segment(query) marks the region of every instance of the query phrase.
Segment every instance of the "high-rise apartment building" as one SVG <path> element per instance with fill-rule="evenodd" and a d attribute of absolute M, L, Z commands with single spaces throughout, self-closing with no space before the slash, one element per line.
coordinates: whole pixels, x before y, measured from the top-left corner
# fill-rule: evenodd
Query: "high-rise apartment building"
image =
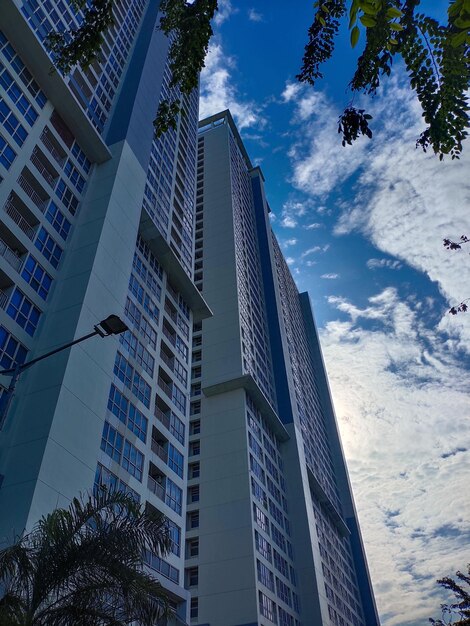
<path fill-rule="evenodd" d="M 195 240 L 195 281 L 214 314 L 194 327 L 191 394 L 186 549 L 186 583 L 191 592 L 191 616 L 194 623 L 207 625 L 352 626 L 376 626 L 378 619 L 360 533 L 308 295 L 299 294 L 270 225 L 261 169 L 253 168 L 228 110 L 199 123 Z"/>
<path fill-rule="evenodd" d="M 199 626 L 342 625 L 373 626 L 378 623 L 368 573 L 308 297 L 299 295 L 270 227 L 261 171 L 252 166 L 228 111 L 198 125 L 198 93 L 182 99 L 184 110 L 176 129 L 155 140 L 152 123 L 160 99 L 174 96 L 167 57 L 168 41 L 156 27 L 158 3 L 145 0 L 114 0 L 114 23 L 105 36 L 99 57 L 85 70 L 75 68 L 67 78 L 56 72 L 42 42 L 49 31 L 77 26 L 81 18 L 65 0 L 1 0 L 0 21 L 0 369 L 11 368 L 85 334 L 110 313 L 121 315 L 130 329 L 118 338 L 94 338 L 23 371 L 0 434 L 0 541 L 10 541 L 47 512 L 92 488 L 126 490 L 147 506 L 163 511 L 169 520 L 173 549 L 164 558 L 148 553 L 147 564 L 157 573 L 182 619 Z M 8 376 L 0 376 L 0 385 L 8 386 Z"/>
<path fill-rule="evenodd" d="M 47 512 L 68 504 L 71 498 L 94 487 L 123 489 L 168 516 L 172 538 L 172 552 L 163 558 L 148 553 L 147 562 L 159 575 L 182 619 L 189 619 L 189 593 L 184 587 L 184 546 L 192 325 L 211 313 L 193 282 L 194 224 L 198 92 L 183 99 L 184 117 L 162 139 L 154 139 L 152 122 L 161 98 L 172 97 L 167 55 L 168 40 L 158 29 L 158 3 L 145 0 L 114 0 L 114 23 L 106 33 L 98 58 L 85 70 L 75 68 L 67 78 L 51 70 L 52 62 L 42 43 L 48 31 L 78 26 L 81 18 L 64 0 L 1 0 L 0 21 L 0 369 L 7 369 L 90 332 L 95 324 L 112 313 L 120 315 L 131 329 L 118 338 L 95 338 L 41 362 L 22 373 L 0 435 L 0 539 L 9 541 Z M 0 381 L 5 388 L 9 381 L 6 375 Z"/>

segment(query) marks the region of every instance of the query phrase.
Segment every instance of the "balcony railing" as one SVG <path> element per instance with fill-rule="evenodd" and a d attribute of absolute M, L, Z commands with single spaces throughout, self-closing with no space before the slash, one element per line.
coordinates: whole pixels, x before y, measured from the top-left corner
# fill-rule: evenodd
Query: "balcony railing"
<path fill-rule="evenodd" d="M 48 134 L 48 130 L 45 128 L 41 135 L 41 139 L 44 144 L 57 163 L 62 167 L 65 163 L 66 157 L 61 154 L 57 149 L 51 140 Z"/>
<path fill-rule="evenodd" d="M 162 327 L 163 333 L 167 338 L 174 347 L 176 344 L 176 334 L 171 332 L 164 324 Z"/>
<path fill-rule="evenodd" d="M 58 175 L 54 175 L 47 169 L 39 158 L 37 153 L 33 152 L 30 158 L 31 161 L 35 166 L 38 170 L 42 176 L 51 187 L 54 187 L 56 182 L 58 178 Z"/>
<path fill-rule="evenodd" d="M 166 302 L 165 301 L 164 309 L 165 311 L 174 322 L 176 323 L 178 318 L 177 312 Z"/>
<path fill-rule="evenodd" d="M 8 295 L 2 290 L 0 290 L 0 307 L 1 309 L 5 309 L 8 301 Z"/>
<path fill-rule="evenodd" d="M 34 189 L 33 187 L 22 174 L 18 179 L 18 183 L 25 193 L 29 196 L 36 206 L 41 212 L 44 212 L 47 206 L 48 200 L 44 200 Z"/>
<path fill-rule="evenodd" d="M 4 210 L 9 216 L 19 227 L 26 235 L 30 240 L 34 240 L 35 235 L 35 231 L 34 227 L 29 224 L 22 216 L 16 208 L 12 200 L 9 198 L 4 206 Z"/>
<path fill-rule="evenodd" d="M 151 443 L 151 448 L 154 453 L 161 459 L 166 463 L 168 462 L 168 451 L 156 441 L 152 438 Z"/>
<path fill-rule="evenodd" d="M 3 256 L 8 263 L 17 271 L 19 272 L 21 268 L 22 263 L 22 259 L 0 238 L 0 256 Z"/>
<path fill-rule="evenodd" d="M 160 356 L 161 358 L 164 363 L 168 366 L 171 371 L 173 371 L 174 367 L 174 358 L 168 355 L 162 350 L 161 349 Z"/>
<path fill-rule="evenodd" d="M 169 430 L 170 426 L 170 416 L 165 413 L 158 407 L 156 405 L 155 410 L 155 415 L 160 422 Z"/>
<path fill-rule="evenodd" d="M 148 486 L 149 490 L 153 492 L 156 496 L 164 502 L 165 502 L 165 489 L 162 485 L 149 475 L 148 478 Z"/>
<path fill-rule="evenodd" d="M 172 398 L 172 388 L 163 378 L 159 376 L 158 379 L 158 384 L 162 390 L 166 393 L 169 398 Z"/>

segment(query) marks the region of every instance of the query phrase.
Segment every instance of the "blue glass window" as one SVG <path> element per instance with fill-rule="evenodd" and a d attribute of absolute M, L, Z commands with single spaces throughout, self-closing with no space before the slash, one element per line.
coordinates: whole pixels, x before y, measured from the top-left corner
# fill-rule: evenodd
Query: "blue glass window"
<path fill-rule="evenodd" d="M 20 147 L 22 146 L 28 135 L 26 130 L 13 113 L 4 100 L 0 97 L 0 122 L 6 130 Z"/>
<path fill-rule="evenodd" d="M 33 126 L 38 116 L 38 115 L 27 98 L 23 95 L 22 91 L 10 73 L 6 69 L 4 65 L 0 61 L 0 84 L 5 90 L 15 105 L 17 109 L 24 117 L 30 126 Z"/>
<path fill-rule="evenodd" d="M 79 202 L 77 198 L 62 179 L 60 179 L 55 190 L 57 195 L 62 202 L 72 215 L 76 215 L 75 214 L 78 208 Z"/>
<path fill-rule="evenodd" d="M 39 295 L 42 299 L 46 300 L 52 283 L 52 278 L 33 257 L 31 254 L 27 258 L 22 270 L 21 275 L 26 281 Z"/>
<path fill-rule="evenodd" d="M 183 478 L 184 456 L 171 444 L 169 444 L 169 450 L 168 465 L 179 477 Z"/>
<path fill-rule="evenodd" d="M 85 185 L 85 180 L 80 174 L 77 169 L 69 158 L 66 163 L 64 167 L 64 171 L 67 176 L 71 182 L 81 194 Z"/>
<path fill-rule="evenodd" d="M 120 464 L 123 445 L 123 438 L 121 434 L 106 421 L 105 420 L 100 448 L 114 460 Z"/>
<path fill-rule="evenodd" d="M 14 337 L 2 326 L 0 326 L 0 366 L 5 369 L 9 369 L 17 364 L 21 364 L 25 362 L 26 356 L 28 352 L 27 348 Z"/>
<path fill-rule="evenodd" d="M 0 134 L 0 163 L 8 170 L 11 166 L 16 156 L 15 152 L 2 136 Z"/>
<path fill-rule="evenodd" d="M 143 454 L 134 446 L 127 440 L 125 440 L 123 456 L 122 461 L 122 467 L 138 480 L 142 481 L 143 468 L 144 458 Z"/>
<path fill-rule="evenodd" d="M 49 205 L 45 213 L 46 218 L 63 239 L 66 240 L 68 236 L 71 227 L 71 223 L 67 220 L 61 210 L 55 205 L 53 201 L 50 201 Z"/>
<path fill-rule="evenodd" d="M 6 312 L 31 336 L 33 336 L 39 321 L 41 313 L 39 309 L 16 287 L 11 296 Z"/>
<path fill-rule="evenodd" d="M 41 226 L 38 232 L 35 242 L 35 246 L 41 251 L 44 256 L 51 264 L 54 268 L 58 267 L 63 250 L 60 247 L 49 234 L 44 227 Z"/>

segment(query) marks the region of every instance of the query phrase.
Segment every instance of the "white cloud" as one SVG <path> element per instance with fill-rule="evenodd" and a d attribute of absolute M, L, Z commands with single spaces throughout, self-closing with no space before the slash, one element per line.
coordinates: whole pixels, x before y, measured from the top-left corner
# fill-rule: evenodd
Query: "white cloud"
<path fill-rule="evenodd" d="M 334 280 L 339 278 L 341 276 L 337 273 L 326 273 L 320 276 L 321 279 Z"/>
<path fill-rule="evenodd" d="M 435 583 L 436 579 L 465 567 L 468 557 L 465 550 L 470 538 L 470 503 L 468 499 L 468 473 L 470 469 L 470 445 L 468 389 L 468 373 L 447 343 L 445 334 L 438 328 L 428 328 L 422 319 L 418 308 L 400 300 L 396 289 L 389 288 L 369 299 L 367 306 L 360 308 L 344 298 L 330 297 L 328 302 L 347 316 L 347 321 L 330 321 L 320 335 L 346 454 L 380 612 L 387 618 L 381 622 L 388 626 L 423 625 L 431 615 L 438 616 L 442 594 Z"/>
<path fill-rule="evenodd" d="M 307 230 L 310 230 L 317 229 L 322 227 L 322 225 L 323 224 L 314 222 L 306 225 L 303 227 Z"/>
<path fill-rule="evenodd" d="M 294 115 L 291 123 L 296 127 L 295 138 L 288 154 L 291 160 L 292 171 L 291 182 L 295 188 L 314 198 L 323 198 L 338 184 L 345 181 L 360 167 L 367 140 L 361 138 L 351 147 L 342 150 L 337 131 L 337 122 L 339 111 L 328 99 L 324 93 L 298 84 L 288 82 L 281 96 L 284 102 L 294 104 Z"/>
<path fill-rule="evenodd" d="M 257 22 L 262 22 L 263 20 L 263 15 L 255 10 L 254 8 L 250 8 L 248 11 L 248 17 L 250 21 Z"/>
<path fill-rule="evenodd" d="M 225 21 L 229 19 L 231 15 L 237 13 L 238 9 L 233 7 L 230 0 L 218 0 L 218 10 L 215 15 L 214 19 L 215 25 L 219 26 Z"/>
<path fill-rule="evenodd" d="M 287 82 L 284 90 L 281 95 L 282 100 L 287 103 L 295 99 L 302 89 L 302 85 L 296 81 L 295 83 Z"/>
<path fill-rule="evenodd" d="M 300 202 L 293 200 L 289 200 L 285 202 L 282 208 L 282 218 L 281 225 L 286 228 L 295 228 L 298 224 L 298 219 L 306 214 L 307 209 L 311 204 L 307 201 Z"/>
<path fill-rule="evenodd" d="M 283 247 L 286 248 L 290 247 L 291 246 L 295 246 L 298 242 L 299 241 L 295 238 L 291 238 L 282 242 Z"/>
<path fill-rule="evenodd" d="M 397 260 L 387 259 L 383 258 L 379 259 L 375 258 L 370 258 L 366 264 L 369 269 L 386 268 L 394 270 L 400 269 L 403 265 Z"/>
<path fill-rule="evenodd" d="M 321 252 L 325 252 L 330 248 L 330 244 L 324 244 L 323 246 L 317 245 L 302 252 L 301 257 L 304 258 L 312 254 Z"/>
<path fill-rule="evenodd" d="M 262 128 L 265 124 L 265 120 L 259 114 L 261 107 L 254 102 L 241 99 L 233 82 L 230 74 L 236 65 L 233 58 L 224 54 L 221 43 L 214 43 L 209 46 L 209 50 L 205 62 L 205 66 L 201 74 L 201 85 L 199 107 L 200 120 L 226 109 L 230 109 L 239 130 L 253 127 Z"/>
<path fill-rule="evenodd" d="M 286 257 L 286 263 L 289 265 L 293 265 L 291 264 L 295 263 L 295 259 L 291 257 Z"/>

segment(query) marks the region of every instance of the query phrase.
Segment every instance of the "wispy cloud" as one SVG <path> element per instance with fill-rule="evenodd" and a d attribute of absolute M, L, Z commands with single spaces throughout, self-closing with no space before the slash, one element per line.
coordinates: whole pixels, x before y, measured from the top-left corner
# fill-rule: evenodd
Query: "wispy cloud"
<path fill-rule="evenodd" d="M 295 238 L 291 238 L 282 242 L 282 246 L 285 248 L 287 248 L 291 246 L 295 246 L 298 242 L 299 241 Z"/>
<path fill-rule="evenodd" d="M 265 120 L 260 114 L 261 106 L 252 101 L 243 99 L 239 94 L 231 75 L 235 68 L 235 60 L 224 53 L 221 43 L 217 42 L 210 45 L 204 68 L 201 74 L 201 86 L 199 106 L 200 114 L 200 120 L 228 108 L 234 117 L 240 131 L 246 128 L 262 128 L 265 124 Z"/>
<path fill-rule="evenodd" d="M 322 344 L 365 540 L 380 610 L 388 626 L 418 625 L 426 622 L 428 617 L 438 614 L 442 596 L 435 583 L 436 579 L 465 566 L 468 555 L 462 552 L 470 539 L 469 506 L 467 487 L 470 462 L 470 436 L 468 428 L 468 372 L 446 341 L 446 335 L 438 327 L 428 328 L 422 319 L 418 308 L 401 300 L 396 289 L 388 288 L 370 298 L 366 307 L 359 307 L 346 298 L 329 297 L 330 304 L 347 316 L 346 321 L 330 321 L 321 334 Z"/>
<path fill-rule="evenodd" d="M 383 258 L 379 259 L 375 258 L 370 258 L 366 264 L 369 269 L 388 268 L 388 269 L 397 270 L 401 268 L 402 264 L 397 260 L 387 259 Z"/>
<path fill-rule="evenodd" d="M 317 222 L 313 222 L 306 225 L 303 227 L 307 230 L 310 230 L 317 229 L 322 227 L 322 224 Z"/>
<path fill-rule="evenodd" d="M 233 7 L 231 0 L 218 0 L 218 10 L 215 15 L 214 19 L 215 25 L 219 26 L 224 22 L 229 19 L 231 15 L 238 12 L 238 8 Z"/>
<path fill-rule="evenodd" d="M 248 17 L 250 21 L 257 22 L 262 22 L 263 20 L 263 15 L 257 11 L 253 8 L 248 9 Z"/>
<path fill-rule="evenodd" d="M 330 247 L 330 245 L 328 244 L 321 245 L 323 246 L 317 245 L 312 247 L 302 252 L 301 257 L 302 258 L 304 258 L 312 254 L 319 253 L 323 253 L 327 251 Z"/>
<path fill-rule="evenodd" d="M 321 279 L 334 280 L 339 278 L 341 276 L 337 273 L 325 273 L 320 276 Z"/>

